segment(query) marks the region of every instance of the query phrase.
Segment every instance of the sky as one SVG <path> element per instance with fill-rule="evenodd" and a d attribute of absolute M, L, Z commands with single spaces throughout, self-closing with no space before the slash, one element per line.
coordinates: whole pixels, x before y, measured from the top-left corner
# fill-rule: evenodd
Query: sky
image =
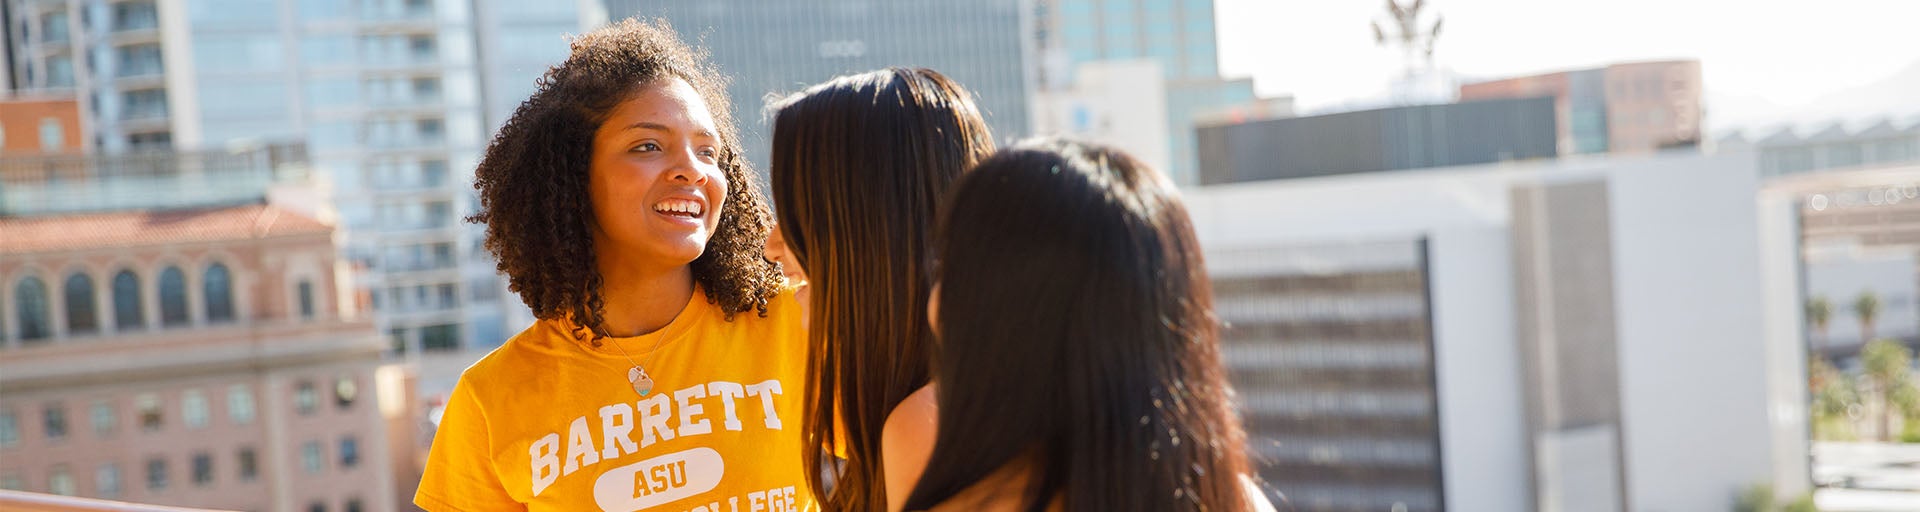
<path fill-rule="evenodd" d="M 1850 115 L 1839 110 L 1882 109 L 1904 116 L 1920 112 L 1920 0 L 1428 0 L 1426 10 L 1446 18 L 1435 53 L 1436 64 L 1468 78 L 1493 78 L 1592 67 L 1622 61 L 1691 58 L 1702 61 L 1709 133 Z M 1327 111 L 1380 93 L 1399 66 L 1397 52 L 1375 45 L 1368 21 L 1386 19 L 1384 0 L 1216 0 L 1221 70 L 1227 77 L 1252 77 L 1261 95 L 1292 95 L 1301 112 Z M 1897 74 L 1914 88 L 1888 93 L 1889 78 Z M 1877 83 L 1871 98 L 1840 98 Z"/>

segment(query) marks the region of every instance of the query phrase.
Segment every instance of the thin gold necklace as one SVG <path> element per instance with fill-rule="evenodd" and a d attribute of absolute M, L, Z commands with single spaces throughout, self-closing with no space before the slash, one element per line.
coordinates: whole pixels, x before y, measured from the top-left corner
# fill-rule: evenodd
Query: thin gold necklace
<path fill-rule="evenodd" d="M 631 365 L 627 373 L 627 378 L 633 390 L 644 398 L 649 394 L 655 383 L 646 370 L 644 365 L 634 360 L 617 338 L 609 336 L 608 339 Z M 677 315 L 667 325 L 662 327 L 659 335 L 646 357 L 647 364 L 651 364 L 662 342 L 671 336 L 669 330 L 679 319 Z M 687 312 L 683 309 L 682 314 Z"/>

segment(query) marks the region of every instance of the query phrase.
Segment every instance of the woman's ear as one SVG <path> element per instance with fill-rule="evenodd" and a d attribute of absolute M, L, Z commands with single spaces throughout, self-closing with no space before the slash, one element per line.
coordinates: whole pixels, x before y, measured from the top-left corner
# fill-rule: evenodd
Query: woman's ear
<path fill-rule="evenodd" d="M 937 333 L 939 329 L 938 317 L 940 290 L 940 282 L 935 282 L 931 289 L 927 303 L 927 310 L 926 315 L 929 326 L 933 332 Z"/>

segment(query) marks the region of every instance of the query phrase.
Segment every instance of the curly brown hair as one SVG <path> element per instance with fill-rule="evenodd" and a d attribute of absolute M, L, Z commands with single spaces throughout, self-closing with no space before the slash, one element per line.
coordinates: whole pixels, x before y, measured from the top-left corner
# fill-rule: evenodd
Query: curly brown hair
<path fill-rule="evenodd" d="M 729 188 L 717 227 L 700 256 L 691 263 L 693 277 L 730 320 L 735 313 L 754 310 L 765 317 L 769 301 L 786 283 L 777 265 L 764 258 L 764 242 L 773 225 L 761 188 L 745 159 L 731 114 L 723 76 L 710 66 L 704 52 L 685 45 L 664 19 L 645 22 L 628 19 L 574 38 L 569 57 L 538 80 L 536 90 L 497 132 L 477 168 L 475 181 L 481 209 L 466 220 L 487 225 L 485 247 L 497 257 L 497 269 L 508 277 L 510 290 L 516 292 L 539 319 L 569 318 L 592 333 L 593 343 L 609 335 L 604 326 L 603 279 L 598 270 L 592 234 L 595 220 L 587 189 L 594 134 L 616 106 L 656 79 L 680 78 L 693 87 L 710 108 L 721 140 L 718 161 Z"/>

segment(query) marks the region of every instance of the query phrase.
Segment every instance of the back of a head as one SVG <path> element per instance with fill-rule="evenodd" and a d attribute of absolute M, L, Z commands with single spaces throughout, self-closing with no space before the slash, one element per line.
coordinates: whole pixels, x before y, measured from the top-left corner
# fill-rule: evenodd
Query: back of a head
<path fill-rule="evenodd" d="M 937 380 L 940 423 L 934 453 L 906 506 L 913 511 L 941 503 L 1010 462 L 1031 464 L 1035 506 L 1059 497 L 1068 510 L 1234 510 L 1246 507 L 1238 478 L 1246 472 L 1243 435 L 1228 403 L 1230 394 L 1220 363 L 1208 281 L 1189 219 L 1170 180 L 1122 152 L 1095 145 L 1056 141 L 1023 144 L 986 160 L 957 184 L 941 222 L 939 325 L 932 366 Z"/>
<path fill-rule="evenodd" d="M 816 391 L 809 394 L 805 421 L 809 446 L 830 446 L 850 461 L 839 469 L 831 495 L 824 493 L 816 471 L 810 471 L 811 484 L 829 511 L 885 507 L 879 448 L 880 430 L 892 408 L 927 381 L 926 353 L 931 335 L 925 316 L 935 215 L 953 180 L 994 150 L 990 134 L 968 91 L 932 70 L 893 68 L 833 79 L 788 98 L 775 107 L 770 174 L 781 228 L 794 257 L 805 267 L 811 287 L 809 381 Z M 821 456 L 809 450 L 808 467 L 820 467 Z"/>

